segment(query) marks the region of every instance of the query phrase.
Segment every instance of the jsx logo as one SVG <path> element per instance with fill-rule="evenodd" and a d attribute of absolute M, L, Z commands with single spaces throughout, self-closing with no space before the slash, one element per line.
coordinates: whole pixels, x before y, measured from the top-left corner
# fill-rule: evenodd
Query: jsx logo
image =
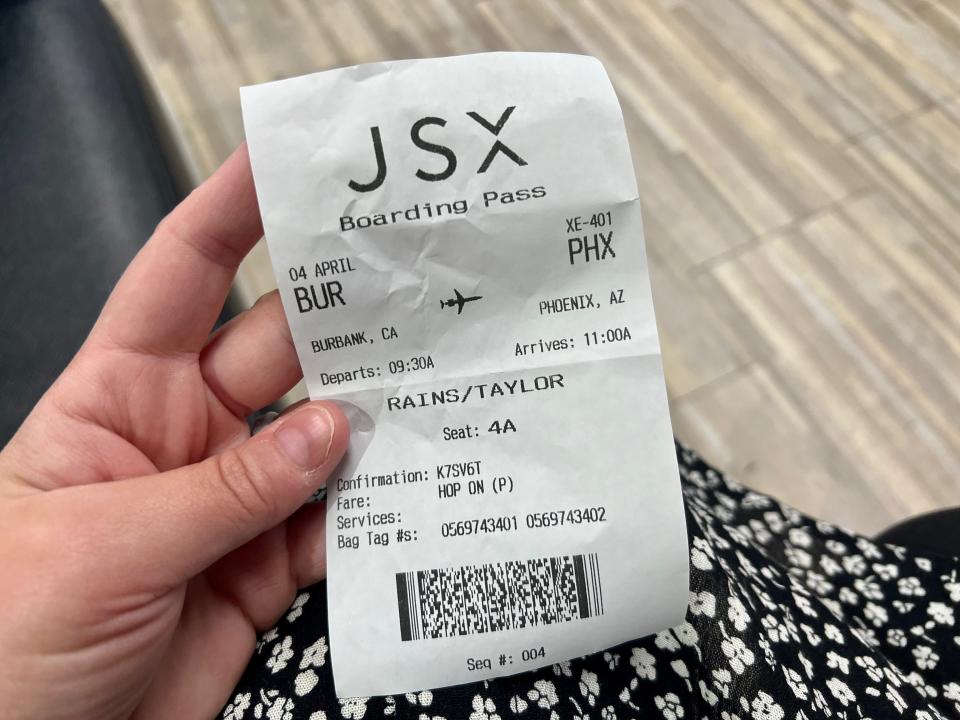
<path fill-rule="evenodd" d="M 457 168 L 458 162 L 456 154 L 450 147 L 424 139 L 421 133 L 425 127 L 433 125 L 444 127 L 448 122 L 441 117 L 427 116 L 414 122 L 410 130 L 411 141 L 417 147 L 446 159 L 446 167 L 440 172 L 429 172 L 420 168 L 416 170 L 416 176 L 422 180 L 431 182 L 442 181 L 453 175 Z M 516 106 L 508 106 L 502 113 L 495 124 L 474 111 L 466 112 L 468 116 L 490 132 L 496 138 L 476 173 L 486 172 L 498 154 L 502 154 L 521 167 L 528 163 L 498 138 Z M 380 187 L 386 179 L 387 169 L 379 126 L 372 126 L 370 131 L 377 168 L 376 176 L 369 182 L 364 183 L 350 180 L 348 186 L 356 192 L 370 192 Z"/>

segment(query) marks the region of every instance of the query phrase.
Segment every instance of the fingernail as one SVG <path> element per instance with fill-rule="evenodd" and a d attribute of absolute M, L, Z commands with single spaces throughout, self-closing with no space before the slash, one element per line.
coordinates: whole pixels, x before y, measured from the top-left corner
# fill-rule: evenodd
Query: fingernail
<path fill-rule="evenodd" d="M 292 413 L 281 421 L 280 427 L 275 431 L 274 437 L 279 446 L 292 462 L 307 470 L 313 469 L 323 464 L 328 457 L 334 433 L 333 420 L 329 412 L 324 407 L 307 406 Z"/>

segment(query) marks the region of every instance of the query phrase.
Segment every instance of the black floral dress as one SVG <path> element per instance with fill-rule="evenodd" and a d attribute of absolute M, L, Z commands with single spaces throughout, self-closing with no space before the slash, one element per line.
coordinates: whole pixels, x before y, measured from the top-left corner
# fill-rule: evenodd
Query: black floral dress
<path fill-rule="evenodd" d="M 228 720 L 375 720 L 384 717 L 418 720 L 638 720 L 647 718 L 669 720 L 811 720 L 818 718 L 853 720 L 960 718 L 960 629 L 956 618 L 960 594 L 960 564 L 954 559 L 918 557 L 897 546 L 883 546 L 802 514 L 722 476 L 682 446 L 678 450 L 690 539 L 691 585 L 686 623 L 599 653 L 508 678 L 398 696 L 338 700 L 333 693 L 327 642 L 325 588 L 322 583 L 303 591 L 279 624 L 261 637 L 251 663 L 221 716 Z"/>

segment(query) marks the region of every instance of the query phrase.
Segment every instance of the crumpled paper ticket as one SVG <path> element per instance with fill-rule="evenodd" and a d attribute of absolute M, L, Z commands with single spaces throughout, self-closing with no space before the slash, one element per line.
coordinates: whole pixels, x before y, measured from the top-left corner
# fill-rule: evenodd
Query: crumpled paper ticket
<path fill-rule="evenodd" d="M 349 67 L 241 89 L 243 116 L 268 247 L 310 395 L 340 401 L 352 419 L 353 435 L 348 456 L 328 485 L 327 536 L 329 624 L 335 688 L 340 697 L 397 693 L 511 674 L 593 652 L 682 622 L 688 587 L 686 532 L 643 240 L 640 206 L 622 115 L 603 65 L 591 57 L 557 54 L 495 53 Z"/>

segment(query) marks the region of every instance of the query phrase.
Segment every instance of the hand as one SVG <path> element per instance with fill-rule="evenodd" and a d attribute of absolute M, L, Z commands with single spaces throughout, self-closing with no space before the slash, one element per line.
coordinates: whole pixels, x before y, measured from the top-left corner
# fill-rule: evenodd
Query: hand
<path fill-rule="evenodd" d="M 245 418 L 250 411 L 273 402 L 295 384 L 302 375 L 276 292 L 209 337 L 239 263 L 262 233 L 246 149 L 242 148 L 164 220 L 121 278 L 85 344 L 0 455 L 0 690 L 6 718 L 210 718 L 222 707 L 253 651 L 256 631 L 269 628 L 293 600 L 297 589 L 325 576 L 324 515 L 321 505 L 300 506 L 326 479 L 345 451 L 349 432 L 345 418 L 332 403 L 310 402 L 288 413 L 251 440 Z"/>

